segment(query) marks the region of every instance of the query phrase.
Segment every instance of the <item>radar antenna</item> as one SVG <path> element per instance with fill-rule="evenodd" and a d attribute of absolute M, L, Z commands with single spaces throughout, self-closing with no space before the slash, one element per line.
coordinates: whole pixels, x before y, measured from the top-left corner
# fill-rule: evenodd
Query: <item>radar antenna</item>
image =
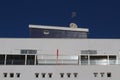
<path fill-rule="evenodd" d="M 72 12 L 72 13 L 71 17 L 74 18 L 76 17 L 76 12 Z"/>
<path fill-rule="evenodd" d="M 69 24 L 70 28 L 77 28 L 78 27 L 77 24 L 76 24 L 72 22 L 72 23 Z M 76 12 L 72 12 L 71 18 L 74 19 L 76 16 Z"/>

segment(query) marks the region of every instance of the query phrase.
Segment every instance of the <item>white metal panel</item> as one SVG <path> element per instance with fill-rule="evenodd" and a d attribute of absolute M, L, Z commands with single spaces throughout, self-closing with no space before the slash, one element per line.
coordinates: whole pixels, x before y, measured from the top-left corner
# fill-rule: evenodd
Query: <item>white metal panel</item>
<path fill-rule="evenodd" d="M 62 30 L 66 30 L 77 31 L 81 31 L 88 32 L 90 31 L 86 28 L 75 28 L 65 27 L 53 26 L 49 26 L 37 25 L 29 25 L 29 28 L 36 28 L 41 29 L 39 28 L 46 29 L 53 29 Z"/>
<path fill-rule="evenodd" d="M 35 49 L 38 50 L 38 54 L 51 54 L 56 55 L 58 49 L 59 51 L 58 55 L 77 55 L 81 53 L 81 50 L 97 50 L 97 53 L 100 54 L 118 54 L 120 49 L 120 39 L 45 39 L 37 38 L 33 39 L 29 38 L 1 38 L 0 41 L 0 52 L 1 52 L 0 54 L 7 53 L 11 54 L 20 53 L 20 50 L 23 49 L 33 49 L 31 50 Z"/>

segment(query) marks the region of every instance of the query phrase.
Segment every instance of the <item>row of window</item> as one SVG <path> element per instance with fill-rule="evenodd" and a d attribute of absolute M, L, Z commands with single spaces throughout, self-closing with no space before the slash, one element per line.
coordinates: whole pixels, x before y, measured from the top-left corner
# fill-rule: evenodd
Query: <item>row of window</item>
<path fill-rule="evenodd" d="M 115 55 L 111 55 L 107 56 L 107 55 L 102 56 L 104 55 L 98 56 L 99 55 L 94 56 L 96 55 L 92 56 L 94 55 L 89 56 L 87 55 L 75 56 L 75 58 L 73 59 L 71 59 L 71 56 L 62 56 L 67 58 L 65 59 L 57 59 L 57 62 L 56 61 L 56 59 L 50 59 L 49 60 L 49 56 L 45 56 L 46 57 L 48 57 L 48 59 L 45 58 L 44 60 L 44 56 L 43 56 L 42 55 L 40 59 L 39 56 L 33 55 L 0 55 L 0 65 L 5 65 L 3 64 L 8 65 L 32 65 L 47 64 L 58 64 L 56 63 L 62 64 L 74 64 L 89 65 L 87 64 L 96 65 L 103 65 L 112 64 L 116 64 L 117 62 L 117 58 Z M 42 60 L 42 56 L 43 58 Z"/>
<path fill-rule="evenodd" d="M 50 30 L 46 29 L 35 29 L 31 28 L 30 31 L 31 34 L 30 37 L 35 38 L 87 38 L 87 32 L 79 31 L 74 31 L 64 30 L 60 30 L 48 29 Z M 39 35 L 38 36 L 38 34 L 39 34 Z"/>
<path fill-rule="evenodd" d="M 112 74 L 110 72 L 104 73 L 106 72 L 95 72 L 93 73 L 94 77 L 112 77 Z M 10 74 L 6 73 L 3 73 L 4 78 L 10 77 L 11 78 L 15 78 L 13 77 L 20 78 L 21 74 L 19 73 L 8 73 Z M 40 77 L 40 74 L 42 78 L 46 78 L 44 77 L 48 76 L 47 79 L 48 77 L 51 78 L 53 77 L 53 73 L 35 73 L 35 77 L 38 78 Z M 66 75 L 69 79 L 71 76 L 75 76 L 73 77 L 76 78 L 78 77 L 78 73 L 58 73 L 60 74 L 60 78 L 64 78 Z"/>
<path fill-rule="evenodd" d="M 35 73 L 35 77 L 38 78 L 39 78 L 40 74 L 42 78 L 45 78 L 47 75 L 50 79 L 51 78 L 53 77 L 53 73 L 40 73 L 42 74 L 38 73 Z M 78 73 L 60 73 L 60 78 L 66 77 L 65 76 L 65 75 L 69 78 L 73 75 L 76 79 L 78 75 Z"/>
<path fill-rule="evenodd" d="M 10 78 L 15 78 L 13 77 L 20 78 L 20 73 L 8 73 L 10 74 L 7 73 L 3 73 L 3 75 L 6 79 L 9 75 Z"/>
<path fill-rule="evenodd" d="M 112 77 L 112 74 L 110 72 L 104 73 L 106 72 L 98 72 L 100 73 L 97 72 L 92 73 L 94 74 L 94 77 Z"/>

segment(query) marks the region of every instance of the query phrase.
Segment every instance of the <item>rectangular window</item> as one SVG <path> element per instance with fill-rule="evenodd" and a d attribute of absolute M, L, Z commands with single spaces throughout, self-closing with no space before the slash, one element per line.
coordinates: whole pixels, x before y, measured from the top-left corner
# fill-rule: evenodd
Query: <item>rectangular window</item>
<path fill-rule="evenodd" d="M 77 77 L 78 75 L 78 73 L 73 73 L 74 77 Z"/>
<path fill-rule="evenodd" d="M 64 73 L 60 73 L 60 77 L 63 78 L 64 77 Z"/>
<path fill-rule="evenodd" d="M 22 49 L 21 52 L 21 54 L 36 54 L 37 52 L 37 50 L 32 50 L 26 49 Z"/>
<path fill-rule="evenodd" d="M 107 77 L 111 77 L 111 73 L 109 73 L 111 72 L 107 73 Z"/>
<path fill-rule="evenodd" d="M 71 74 L 72 73 L 67 73 L 67 77 L 70 78 Z"/>
<path fill-rule="evenodd" d="M 7 77 L 7 73 L 3 73 L 4 77 Z"/>
<path fill-rule="evenodd" d="M 83 65 L 87 65 L 88 63 L 88 55 L 81 55 L 81 64 Z"/>
<path fill-rule="evenodd" d="M 20 77 L 20 73 L 16 73 L 16 77 L 19 78 Z"/>
<path fill-rule="evenodd" d="M 96 72 L 92 74 L 94 74 L 94 77 L 98 77 L 98 73 Z"/>
<path fill-rule="evenodd" d="M 42 78 L 45 78 L 46 73 L 42 73 L 41 76 L 42 74 Z"/>
<path fill-rule="evenodd" d="M 0 65 L 3 65 L 5 60 L 5 55 L 0 55 Z"/>
<path fill-rule="evenodd" d="M 108 63 L 108 61 L 107 56 L 101 56 L 103 55 L 99 56 L 93 56 L 95 55 L 91 56 L 90 57 L 90 64 L 95 65 L 107 65 Z"/>
<path fill-rule="evenodd" d="M 27 55 L 27 65 L 34 65 L 35 61 L 35 55 Z"/>
<path fill-rule="evenodd" d="M 48 73 L 49 78 L 52 78 L 52 73 Z"/>
<path fill-rule="evenodd" d="M 97 54 L 97 50 L 83 50 L 82 49 L 81 54 Z"/>
<path fill-rule="evenodd" d="M 21 50 L 21 54 L 27 54 L 27 50 Z"/>
<path fill-rule="evenodd" d="M 109 64 L 116 64 L 116 56 L 112 55 L 110 55 L 109 58 Z"/>
<path fill-rule="evenodd" d="M 104 74 L 106 73 L 102 72 L 100 73 L 101 77 L 104 77 Z"/>
<path fill-rule="evenodd" d="M 7 55 L 6 64 L 9 65 L 24 65 L 25 63 L 25 55 Z"/>
<path fill-rule="evenodd" d="M 14 73 L 10 73 L 10 78 L 13 78 L 14 77 Z"/>
<path fill-rule="evenodd" d="M 39 73 L 35 73 L 35 77 L 38 78 L 39 77 Z"/>

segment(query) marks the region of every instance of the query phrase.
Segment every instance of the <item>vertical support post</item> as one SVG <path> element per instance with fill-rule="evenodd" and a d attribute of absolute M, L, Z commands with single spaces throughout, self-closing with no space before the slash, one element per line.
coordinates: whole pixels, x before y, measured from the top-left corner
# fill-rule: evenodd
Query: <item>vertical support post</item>
<path fill-rule="evenodd" d="M 90 57 L 88 53 L 88 65 L 90 65 Z"/>
<path fill-rule="evenodd" d="M 117 53 L 116 58 L 116 64 L 119 64 L 119 55 Z"/>
<path fill-rule="evenodd" d="M 35 64 L 36 66 L 36 59 L 37 55 L 35 55 L 34 65 Z"/>
<path fill-rule="evenodd" d="M 27 63 L 27 55 L 25 55 L 25 66 Z"/>
<path fill-rule="evenodd" d="M 78 56 L 78 66 L 79 64 L 79 54 Z"/>
<path fill-rule="evenodd" d="M 6 65 L 7 54 L 5 54 L 4 66 L 5 65 Z"/>
<path fill-rule="evenodd" d="M 107 61 L 108 63 L 106 64 L 110 65 L 109 56 L 108 54 L 107 57 Z"/>
<path fill-rule="evenodd" d="M 79 63 L 81 66 L 81 55 L 77 56 L 79 57 Z"/>

